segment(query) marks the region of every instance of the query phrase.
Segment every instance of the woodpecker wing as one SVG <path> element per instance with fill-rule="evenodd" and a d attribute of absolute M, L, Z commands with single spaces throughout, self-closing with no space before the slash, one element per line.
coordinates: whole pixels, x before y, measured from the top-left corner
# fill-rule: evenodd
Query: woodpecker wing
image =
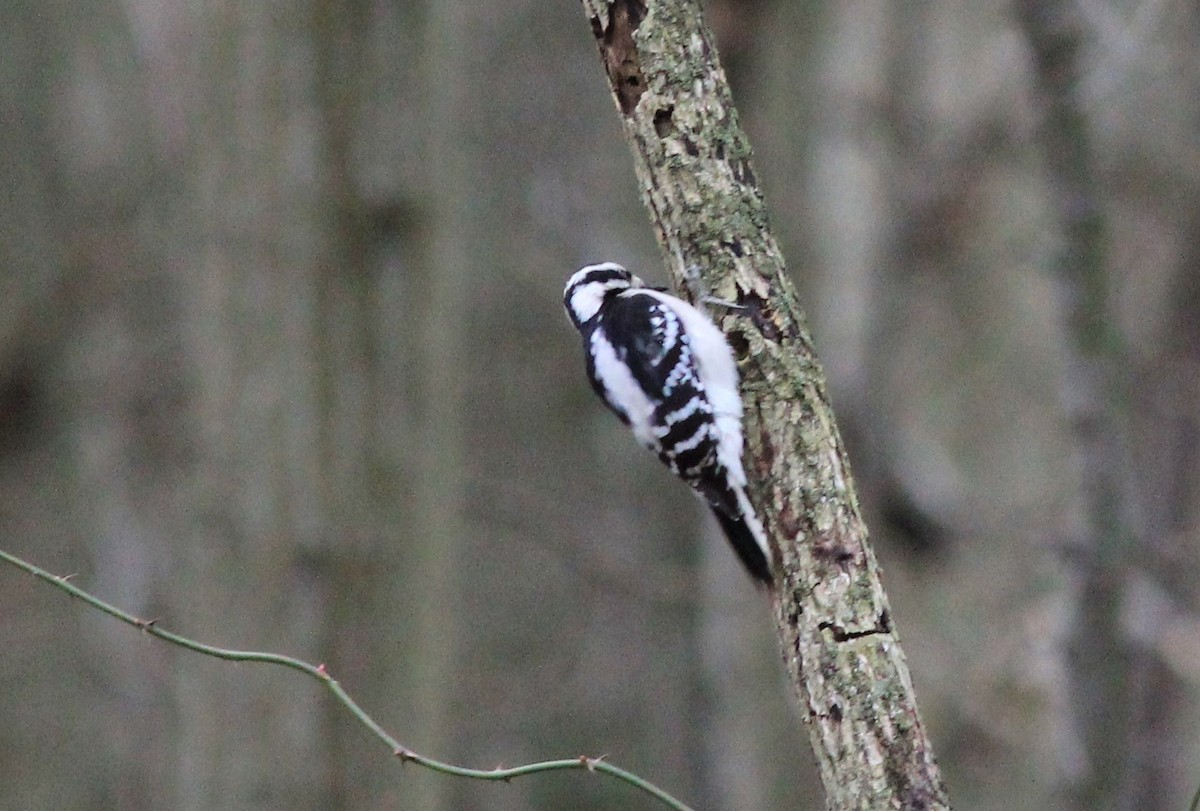
<path fill-rule="evenodd" d="M 623 403 L 644 399 L 643 420 L 629 414 L 631 427 L 640 442 L 655 453 L 674 473 L 692 484 L 707 470 L 715 466 L 719 438 L 714 428 L 713 409 L 696 364 L 691 339 L 675 309 L 647 293 L 631 290 L 612 298 L 603 311 L 599 327 L 603 339 L 610 344 L 620 373 L 610 372 L 597 363 L 597 372 L 605 387 L 617 395 L 611 398 Z M 636 387 L 638 395 L 633 397 L 623 388 L 615 390 L 623 385 Z M 617 379 L 622 373 L 629 378 L 625 382 Z"/>

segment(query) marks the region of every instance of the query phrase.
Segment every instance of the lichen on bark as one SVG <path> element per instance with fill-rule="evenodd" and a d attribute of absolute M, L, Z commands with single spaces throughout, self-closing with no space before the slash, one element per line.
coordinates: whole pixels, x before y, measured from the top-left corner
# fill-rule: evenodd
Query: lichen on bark
<path fill-rule="evenodd" d="M 715 313 L 738 355 L 746 407 L 747 465 L 752 491 L 777 553 L 777 583 L 772 592 L 781 652 L 808 727 L 830 808 L 949 808 L 946 792 L 916 704 L 913 687 L 857 501 L 850 468 L 829 401 L 823 373 L 777 243 L 770 232 L 766 206 L 753 165 L 750 145 L 738 122 L 730 91 L 698 3 L 688 0 L 583 0 L 634 158 L 639 184 L 675 287 L 690 296 L 689 278 L 697 272 L 707 293 L 740 306 Z"/>

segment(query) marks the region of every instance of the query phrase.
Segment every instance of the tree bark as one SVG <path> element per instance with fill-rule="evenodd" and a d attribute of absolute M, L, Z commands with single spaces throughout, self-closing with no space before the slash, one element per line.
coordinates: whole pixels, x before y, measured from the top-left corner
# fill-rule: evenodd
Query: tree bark
<path fill-rule="evenodd" d="M 824 377 L 778 247 L 769 229 L 765 205 L 751 162 L 751 152 L 698 4 L 684 0 L 583 0 L 634 156 L 637 175 L 666 263 L 678 288 L 685 289 L 697 273 L 706 291 L 739 307 L 716 315 L 737 353 L 743 376 L 750 486 L 778 555 L 777 583 L 771 593 L 782 653 L 808 726 L 830 808 L 948 808 L 947 795 L 917 708 L 914 691 L 858 505 L 849 468 L 827 396 Z"/>

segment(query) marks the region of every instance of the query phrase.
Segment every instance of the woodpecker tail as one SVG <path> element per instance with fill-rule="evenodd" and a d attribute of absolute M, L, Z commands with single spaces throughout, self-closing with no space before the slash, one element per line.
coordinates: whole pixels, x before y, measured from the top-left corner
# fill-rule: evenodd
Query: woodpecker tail
<path fill-rule="evenodd" d="M 738 557 L 754 579 L 770 587 L 774 583 L 771 569 L 769 548 L 765 533 L 743 488 L 738 487 L 733 489 L 737 505 L 737 511 L 725 510 L 721 504 L 710 502 L 713 512 Z"/>

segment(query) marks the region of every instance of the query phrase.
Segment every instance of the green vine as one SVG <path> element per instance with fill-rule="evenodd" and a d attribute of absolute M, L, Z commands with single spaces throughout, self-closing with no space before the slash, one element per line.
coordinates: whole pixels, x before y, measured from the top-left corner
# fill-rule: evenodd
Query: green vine
<path fill-rule="evenodd" d="M 276 653 L 225 649 L 201 643 L 159 627 L 156 621 L 140 619 L 100 599 L 69 582 L 72 577 L 55 575 L 1 549 L 0 559 L 64 591 L 94 608 L 161 640 L 204 655 L 226 660 L 280 665 L 304 673 L 322 683 L 349 712 L 377 738 L 387 745 L 395 757 L 402 763 L 413 763 L 440 773 L 468 779 L 508 782 L 516 778 L 538 773 L 565 770 L 584 770 L 614 777 L 653 797 L 664 805 L 677 811 L 693 811 L 690 807 L 643 778 L 609 763 L 601 757 L 582 756 L 538 762 L 509 768 L 473 769 L 437 760 L 418 753 L 401 744 L 365 711 L 330 674 L 324 664 L 314 664 Z"/>

